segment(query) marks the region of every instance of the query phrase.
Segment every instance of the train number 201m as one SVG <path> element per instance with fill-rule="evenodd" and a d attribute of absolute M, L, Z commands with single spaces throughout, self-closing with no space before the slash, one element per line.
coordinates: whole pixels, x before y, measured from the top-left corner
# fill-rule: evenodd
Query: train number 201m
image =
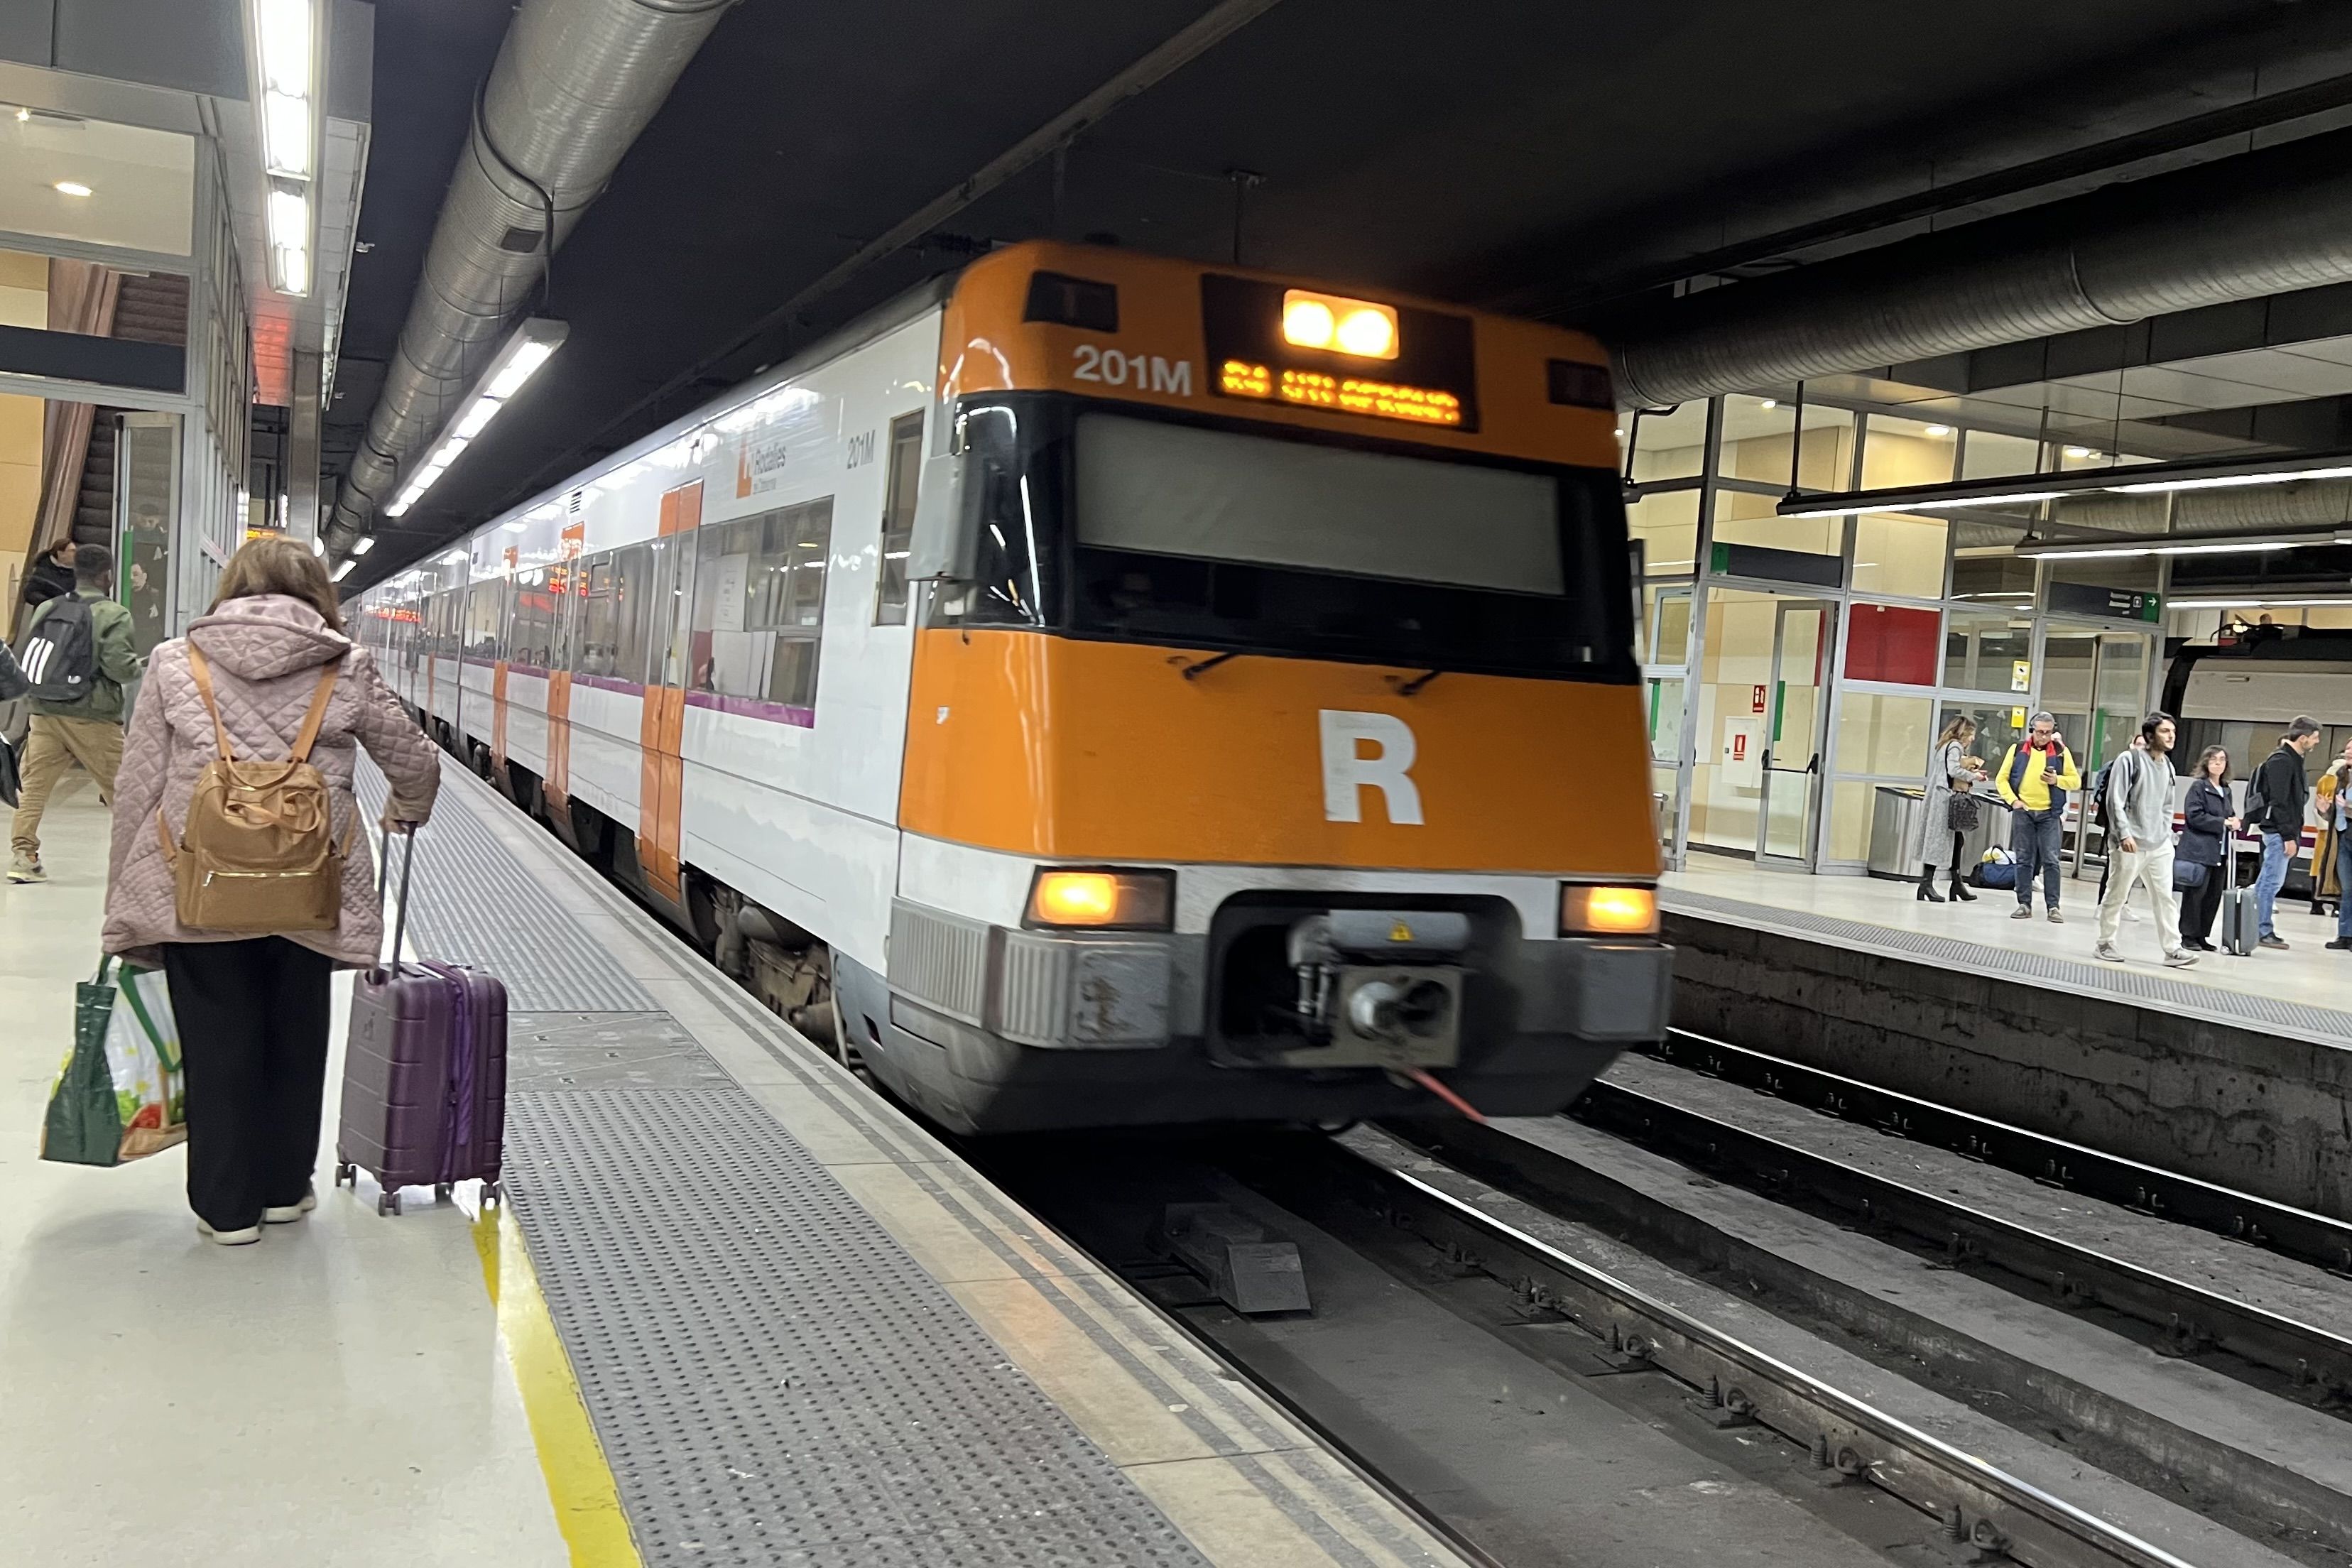
<path fill-rule="evenodd" d="M 1134 385 L 1137 389 L 1183 396 L 1193 395 L 1192 364 L 1185 360 L 1171 361 L 1158 355 L 1132 354 L 1082 342 L 1075 347 L 1074 379 L 1116 386 Z"/>

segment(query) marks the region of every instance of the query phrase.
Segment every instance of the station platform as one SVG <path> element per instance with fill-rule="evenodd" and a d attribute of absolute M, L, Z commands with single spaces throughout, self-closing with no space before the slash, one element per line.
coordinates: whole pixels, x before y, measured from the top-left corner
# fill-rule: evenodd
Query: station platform
<path fill-rule="evenodd" d="M 1909 882 L 1780 873 L 1696 856 L 1661 886 L 1664 929 L 1675 948 L 1675 1026 L 2277 1201 L 2342 1217 L 2352 1214 L 2352 1132 L 2342 1114 L 2352 1088 L 2352 954 L 2325 949 L 2335 927 L 2294 901 L 2281 902 L 2277 926 L 2291 950 L 2204 955 L 2188 970 L 2161 967 L 2152 914 L 2122 927 L 2123 964 L 2096 961 L 2095 882 L 2069 879 L 2061 895 L 2066 923 L 2012 920 L 2013 892 L 1979 889 L 1976 902 L 1919 902 Z"/>
<path fill-rule="evenodd" d="M 318 1214 L 243 1249 L 201 1242 L 180 1198 L 176 1152 L 112 1172 L 41 1164 L 33 1156 L 41 1104 L 69 1036 L 73 983 L 95 965 L 107 819 L 85 792 L 46 825 L 51 883 L 0 890 L 0 1005 L 25 1026 L 5 1035 L 5 1113 L 18 1131 L 0 1157 L 0 1533 L 11 1560 L 58 1565 L 145 1561 L 443 1564 L 1097 1564 L 1395 1568 L 1461 1560 L 1319 1441 L 663 930 L 480 783 L 450 765 L 434 822 L 420 835 L 409 948 L 500 974 L 512 1006 L 505 1206 L 480 1210 L 469 1184 L 447 1205 L 412 1190 L 404 1215 L 378 1216 L 373 1188 L 329 1189 L 333 1117 L 328 1117 Z"/>

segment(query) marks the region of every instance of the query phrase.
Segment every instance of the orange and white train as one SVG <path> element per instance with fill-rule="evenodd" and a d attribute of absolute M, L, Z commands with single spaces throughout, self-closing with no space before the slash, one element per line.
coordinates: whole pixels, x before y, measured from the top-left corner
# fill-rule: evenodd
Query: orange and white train
<path fill-rule="evenodd" d="M 360 624 L 407 700 L 452 749 L 899 1095 L 958 1131 L 1237 1121 L 1317 1124 L 1431 1108 L 1437 1094 L 1498 1114 L 1561 1107 L 1623 1047 L 1664 1031 L 1671 963 L 1655 932 L 1658 864 L 1608 377 L 1587 336 L 1419 300 L 1105 249 L 1032 243 L 997 250 L 522 506 L 363 597 Z"/>

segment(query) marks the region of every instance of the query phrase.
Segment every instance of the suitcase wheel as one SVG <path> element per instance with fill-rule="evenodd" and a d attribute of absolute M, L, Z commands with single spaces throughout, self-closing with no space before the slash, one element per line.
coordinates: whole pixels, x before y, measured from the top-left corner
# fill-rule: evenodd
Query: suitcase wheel
<path fill-rule="evenodd" d="M 494 1179 L 485 1179 L 481 1184 L 478 1201 L 484 1205 L 502 1205 L 503 1197 L 499 1184 Z"/>
<path fill-rule="evenodd" d="M 402 1202 L 401 1194 L 396 1189 L 385 1191 L 380 1194 L 378 1203 L 378 1212 L 380 1215 L 387 1214 L 397 1215 L 402 1212 Z"/>
<path fill-rule="evenodd" d="M 448 1201 L 454 1190 L 452 1184 L 443 1183 L 436 1183 L 433 1188 L 434 1198 L 436 1204 Z"/>
<path fill-rule="evenodd" d="M 334 1168 L 333 1184 L 338 1187 L 347 1185 L 356 1187 L 356 1168 L 350 1163 L 339 1161 Z"/>

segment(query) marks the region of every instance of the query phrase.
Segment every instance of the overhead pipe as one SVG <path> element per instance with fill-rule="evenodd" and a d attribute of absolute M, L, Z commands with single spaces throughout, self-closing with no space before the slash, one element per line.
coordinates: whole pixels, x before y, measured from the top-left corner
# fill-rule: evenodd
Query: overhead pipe
<path fill-rule="evenodd" d="M 1694 293 L 1627 321 L 1609 337 L 1621 400 L 1650 407 L 1893 365 L 2074 331 L 2128 323 L 2165 313 L 2352 280 L 2352 131 L 2336 131 L 1785 272 Z"/>
<path fill-rule="evenodd" d="M 457 161 L 395 354 L 327 532 L 331 551 L 345 550 L 394 490 L 401 464 L 437 430 L 497 348 L 506 323 L 533 298 L 552 255 L 596 197 L 733 0 L 522 0 L 477 103 L 466 149 Z"/>

